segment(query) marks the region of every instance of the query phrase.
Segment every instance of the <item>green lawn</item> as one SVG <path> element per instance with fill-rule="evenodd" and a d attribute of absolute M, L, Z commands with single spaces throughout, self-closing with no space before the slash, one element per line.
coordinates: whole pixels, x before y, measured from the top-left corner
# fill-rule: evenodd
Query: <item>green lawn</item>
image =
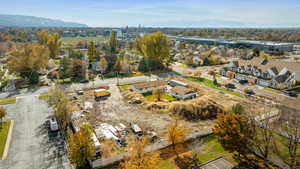
<path fill-rule="evenodd" d="M 104 75 L 104 79 L 115 78 L 117 77 L 117 73 L 115 72 L 112 72 L 108 73 Z M 134 76 L 134 74 L 128 74 L 120 73 L 118 74 L 119 78 L 130 77 Z"/>
<path fill-rule="evenodd" d="M 5 99 L 0 99 L 0 105 L 11 104 L 16 102 L 16 98 L 3 98 Z"/>
<path fill-rule="evenodd" d="M 296 91 L 294 92 L 300 93 L 300 87 L 296 87 L 296 88 L 290 90 L 292 91 Z"/>
<path fill-rule="evenodd" d="M 41 100 L 45 100 L 46 101 L 48 99 L 49 95 L 48 93 L 43 93 L 41 94 L 40 94 L 38 98 Z"/>
<path fill-rule="evenodd" d="M 211 136 L 204 137 L 203 140 L 203 144 L 200 148 L 200 152 L 198 156 L 200 163 L 204 163 L 210 160 L 212 160 L 218 157 L 223 156 L 229 161 L 234 164 L 236 164 L 236 163 L 232 156 L 233 154 L 225 150 L 222 146 L 218 141 L 215 135 L 209 135 Z"/>
<path fill-rule="evenodd" d="M 65 46 L 73 46 L 77 45 L 78 42 L 83 41 L 105 41 L 105 38 L 103 37 L 64 37 L 62 38 L 61 39 L 62 45 Z"/>
<path fill-rule="evenodd" d="M 163 93 L 161 97 L 161 100 L 175 101 L 177 99 L 173 97 L 167 94 L 168 93 Z M 144 95 L 144 96 L 147 101 L 152 101 L 150 102 L 156 101 L 156 99 L 155 95 L 151 94 L 152 93 L 148 93 Z"/>
<path fill-rule="evenodd" d="M 168 160 L 165 160 L 161 161 L 161 162 L 159 166 L 160 169 L 173 169 L 177 167 L 172 161 Z"/>
<path fill-rule="evenodd" d="M 187 68 L 190 67 L 186 64 L 180 64 L 179 68 L 180 67 L 183 68 Z"/>
<path fill-rule="evenodd" d="M 124 91 L 129 90 L 130 86 L 131 85 L 122 85 L 118 87 L 120 88 L 119 89 L 122 91 Z"/>
<path fill-rule="evenodd" d="M 57 79 L 56 82 L 62 84 L 67 84 L 72 83 L 72 79 L 70 78 L 67 78 L 63 79 Z"/>
<path fill-rule="evenodd" d="M 213 81 L 208 79 L 196 77 L 187 77 L 187 81 L 188 80 L 199 83 L 206 86 L 211 88 L 216 89 L 225 93 L 226 93 L 240 97 L 242 97 L 243 99 L 244 95 L 238 92 L 224 88 L 219 87 L 213 83 Z"/>
<path fill-rule="evenodd" d="M 275 89 L 269 88 L 263 88 L 263 90 L 264 90 L 278 94 L 278 93 L 282 93 L 280 91 Z"/>
<path fill-rule="evenodd" d="M 8 135 L 9 127 L 11 123 L 10 121 L 4 121 L 2 128 L 0 126 L 0 159 L 2 158 L 3 152 L 5 147 L 6 141 Z"/>

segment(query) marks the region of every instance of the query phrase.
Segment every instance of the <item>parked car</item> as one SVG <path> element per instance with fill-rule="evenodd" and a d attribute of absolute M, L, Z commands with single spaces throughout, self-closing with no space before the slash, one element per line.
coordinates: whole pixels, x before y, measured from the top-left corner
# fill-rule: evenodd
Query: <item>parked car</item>
<path fill-rule="evenodd" d="M 157 140 L 158 138 L 157 133 L 156 133 L 152 131 L 148 131 L 147 134 L 150 139 L 151 142 L 153 142 Z"/>
<path fill-rule="evenodd" d="M 126 140 L 123 138 L 118 139 L 116 140 L 116 144 L 121 147 L 126 147 L 127 145 Z"/>
<path fill-rule="evenodd" d="M 226 88 L 231 89 L 236 89 L 235 85 L 231 83 L 229 83 L 225 85 Z"/>
<path fill-rule="evenodd" d="M 83 95 L 84 93 L 84 91 L 80 89 L 76 89 L 76 93 L 79 95 Z"/>
<path fill-rule="evenodd" d="M 249 89 L 245 89 L 244 92 L 249 95 L 254 95 L 255 93 L 253 90 Z"/>
<path fill-rule="evenodd" d="M 283 93 L 291 97 L 297 97 L 298 96 L 296 92 L 292 91 L 283 91 Z"/>
<path fill-rule="evenodd" d="M 130 104 L 141 104 L 143 102 L 138 98 L 134 98 L 131 100 L 127 102 Z"/>
<path fill-rule="evenodd" d="M 78 82 L 82 83 L 89 83 L 89 80 L 85 79 L 83 79 Z"/>
<path fill-rule="evenodd" d="M 136 124 L 135 123 L 131 123 L 131 128 L 134 134 L 136 135 L 137 139 L 139 139 L 143 136 L 143 132 L 141 128 Z"/>
<path fill-rule="evenodd" d="M 55 117 L 53 117 L 49 119 L 50 126 L 50 130 L 53 131 L 58 131 L 59 129 L 57 121 Z"/>
<path fill-rule="evenodd" d="M 248 80 L 239 80 L 239 83 L 243 85 L 248 83 Z"/>

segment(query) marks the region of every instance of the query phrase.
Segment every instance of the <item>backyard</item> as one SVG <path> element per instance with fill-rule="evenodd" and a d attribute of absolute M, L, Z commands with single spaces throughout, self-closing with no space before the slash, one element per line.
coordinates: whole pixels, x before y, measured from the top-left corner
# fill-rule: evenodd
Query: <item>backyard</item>
<path fill-rule="evenodd" d="M 3 154 L 6 143 L 6 141 L 10 125 L 10 121 L 4 121 L 2 125 L 2 127 L 0 127 L 0 159 L 1 159 Z"/>
<path fill-rule="evenodd" d="M 219 90 L 219 91 L 229 94 L 243 98 L 244 96 L 244 95 L 238 92 L 224 88 L 217 86 L 219 85 L 213 84 L 215 83 L 211 80 L 203 78 L 197 77 L 187 77 L 186 79 L 191 81 L 196 82 L 208 87 Z"/>
<path fill-rule="evenodd" d="M 144 94 L 145 100 L 148 101 L 153 102 L 157 100 L 157 96 L 156 96 L 151 93 L 146 93 L 148 94 Z M 161 100 L 165 100 L 170 101 L 168 102 L 174 101 L 177 99 L 173 97 L 166 93 L 163 93 L 160 98 Z"/>
<path fill-rule="evenodd" d="M 218 141 L 216 136 L 215 135 L 211 135 L 204 138 L 203 139 L 203 144 L 199 149 L 198 160 L 199 158 L 200 163 L 204 163 L 208 161 L 212 160 L 218 157 L 222 156 L 230 162 L 234 164 L 236 164 L 236 162 L 233 158 L 233 154 L 226 151 Z"/>
<path fill-rule="evenodd" d="M 294 92 L 300 93 L 300 86 L 298 86 L 292 89 L 290 90 L 292 91 L 296 91 Z"/>

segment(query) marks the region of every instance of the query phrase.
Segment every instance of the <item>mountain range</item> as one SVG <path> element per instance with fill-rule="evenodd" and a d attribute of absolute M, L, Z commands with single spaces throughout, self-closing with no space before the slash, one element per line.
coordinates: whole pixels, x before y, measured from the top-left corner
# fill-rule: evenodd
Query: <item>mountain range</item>
<path fill-rule="evenodd" d="M 0 28 L 1 26 L 4 27 L 89 27 L 85 24 L 78 23 L 72 22 L 68 22 L 60 20 L 46 18 L 40 17 L 31 16 L 17 15 L 12 15 L 0 14 Z"/>

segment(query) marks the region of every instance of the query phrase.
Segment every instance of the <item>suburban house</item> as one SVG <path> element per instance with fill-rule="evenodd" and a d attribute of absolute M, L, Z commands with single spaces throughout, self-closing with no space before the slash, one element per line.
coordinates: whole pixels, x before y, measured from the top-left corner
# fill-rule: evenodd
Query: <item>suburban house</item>
<path fill-rule="evenodd" d="M 157 80 L 155 81 L 151 81 L 147 82 L 139 83 L 132 85 L 132 90 L 138 93 L 144 94 L 145 93 L 152 92 L 153 89 L 157 88 L 164 89 L 165 91 L 167 84 L 167 82 L 163 80 Z"/>
<path fill-rule="evenodd" d="M 193 90 L 192 89 L 181 86 L 176 86 L 172 88 L 169 93 L 170 93 L 170 95 L 180 100 L 192 99 L 196 97 L 197 95 L 197 93 Z"/>
<path fill-rule="evenodd" d="M 276 88 L 278 89 L 291 88 L 296 85 L 296 81 L 300 81 L 300 63 L 294 62 L 289 62 L 272 59 L 254 58 L 250 60 L 243 60 L 233 61 L 226 65 L 220 69 L 220 74 L 224 76 L 228 76 L 228 72 L 234 73 L 234 78 L 238 80 L 244 80 L 253 81 L 257 84 L 264 87 Z"/>

